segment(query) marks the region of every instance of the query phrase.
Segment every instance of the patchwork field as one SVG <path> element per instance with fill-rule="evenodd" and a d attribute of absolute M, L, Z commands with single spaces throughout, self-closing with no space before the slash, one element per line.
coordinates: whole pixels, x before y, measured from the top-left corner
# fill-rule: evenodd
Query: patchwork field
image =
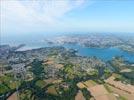
<path fill-rule="evenodd" d="M 115 94 L 119 95 L 121 99 L 122 98 L 124 100 L 134 100 L 134 94 L 130 94 L 122 90 L 109 85 L 107 85 L 111 91 Z"/>

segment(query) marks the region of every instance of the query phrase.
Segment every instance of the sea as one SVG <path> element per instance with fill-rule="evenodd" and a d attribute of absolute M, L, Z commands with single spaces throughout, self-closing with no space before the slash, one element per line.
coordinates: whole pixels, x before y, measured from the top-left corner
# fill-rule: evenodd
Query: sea
<path fill-rule="evenodd" d="M 60 45 L 50 44 L 42 43 L 36 44 L 38 43 L 34 44 L 33 43 L 31 44 L 27 45 L 19 49 L 19 51 L 29 50 L 34 49 L 45 47 L 60 46 L 62 46 L 66 48 L 67 49 L 73 49 L 77 50 L 77 54 L 80 56 L 91 57 L 96 56 L 98 58 L 102 59 L 103 61 L 107 61 L 112 59 L 114 57 L 119 56 L 123 57 L 126 61 L 134 62 L 134 53 L 131 53 L 126 51 L 120 50 L 122 49 L 112 47 L 108 48 L 97 48 L 85 47 L 80 45 L 74 44 L 64 44 Z"/>
<path fill-rule="evenodd" d="M 27 38 L 24 37 L 18 38 L 13 37 L 12 39 L 6 38 L 5 40 L 3 37 L 4 40 L 2 44 L 8 44 L 12 46 L 21 44 L 26 44 L 25 46 L 19 49 L 19 51 L 21 51 L 33 49 L 44 47 L 60 46 L 62 46 L 68 49 L 74 49 L 78 51 L 77 54 L 81 56 L 91 57 L 96 56 L 96 57 L 101 59 L 105 61 L 111 60 L 113 57 L 118 56 L 122 56 L 125 60 L 130 62 L 134 62 L 134 53 L 129 53 L 131 52 L 124 51 L 118 48 L 92 48 L 86 47 L 79 45 L 73 44 L 53 45 L 55 44 L 47 44 L 42 40 L 41 39 L 45 37 L 40 37 L 40 39 L 35 37 Z M 36 40 L 33 39 L 37 38 L 36 39 Z"/>

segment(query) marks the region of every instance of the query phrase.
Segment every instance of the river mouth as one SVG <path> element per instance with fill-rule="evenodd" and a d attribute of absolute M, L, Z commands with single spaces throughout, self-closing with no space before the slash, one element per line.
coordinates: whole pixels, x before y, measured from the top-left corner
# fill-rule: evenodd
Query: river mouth
<path fill-rule="evenodd" d="M 118 48 L 113 47 L 107 48 L 98 48 L 84 47 L 80 45 L 72 44 L 64 44 L 60 45 L 50 44 L 38 44 L 40 45 L 36 44 L 30 44 L 32 45 L 27 45 L 19 49 L 18 51 L 22 51 L 35 49 L 43 47 L 49 47 L 58 46 L 62 46 L 68 49 L 73 49 L 77 50 L 77 54 L 80 56 L 93 57 L 94 57 L 94 56 L 103 60 L 103 61 L 107 61 L 112 59 L 113 57 L 117 56 L 121 56 L 126 60 L 130 62 L 134 62 L 134 53 L 130 53 L 126 51 L 124 51 Z"/>

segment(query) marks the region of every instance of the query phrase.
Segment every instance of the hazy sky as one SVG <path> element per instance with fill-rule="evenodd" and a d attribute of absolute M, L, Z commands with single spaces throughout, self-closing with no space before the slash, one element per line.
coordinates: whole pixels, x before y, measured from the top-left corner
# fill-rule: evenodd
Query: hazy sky
<path fill-rule="evenodd" d="M 0 5 L 1 9 L 0 13 L 1 19 L 1 31 L 2 35 L 25 34 L 34 34 L 52 32 L 64 32 L 79 31 L 100 32 L 134 32 L 134 0 L 0 0 Z"/>

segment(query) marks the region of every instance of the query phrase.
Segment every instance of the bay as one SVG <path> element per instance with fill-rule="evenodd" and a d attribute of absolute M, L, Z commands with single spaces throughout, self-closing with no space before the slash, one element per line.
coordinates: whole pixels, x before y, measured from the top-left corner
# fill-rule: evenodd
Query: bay
<path fill-rule="evenodd" d="M 78 51 L 78 52 L 77 54 L 81 56 L 85 56 L 90 57 L 96 56 L 96 57 L 101 59 L 105 61 L 111 60 L 113 57 L 117 56 L 121 56 L 126 60 L 131 61 L 129 62 L 134 62 L 134 53 L 130 53 L 117 48 L 94 48 L 84 47 L 80 45 L 70 44 L 58 45 L 50 44 L 46 44 L 42 42 L 38 43 L 34 43 L 28 44 L 24 47 L 18 50 L 20 50 L 20 51 L 32 49 L 43 47 L 47 47 L 58 46 L 62 46 L 68 49 L 74 49 Z"/>

